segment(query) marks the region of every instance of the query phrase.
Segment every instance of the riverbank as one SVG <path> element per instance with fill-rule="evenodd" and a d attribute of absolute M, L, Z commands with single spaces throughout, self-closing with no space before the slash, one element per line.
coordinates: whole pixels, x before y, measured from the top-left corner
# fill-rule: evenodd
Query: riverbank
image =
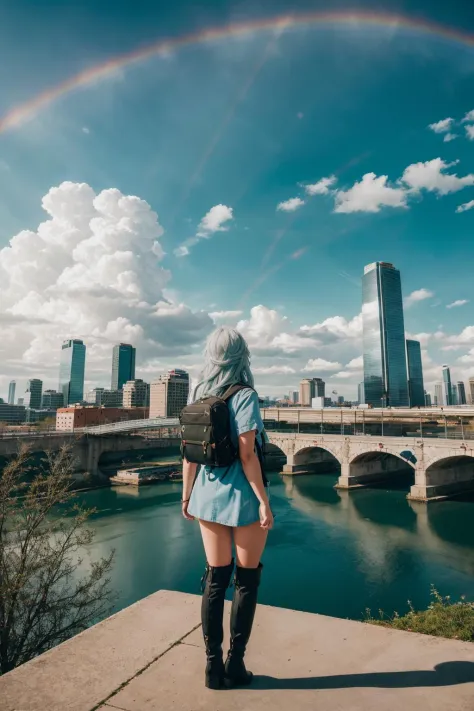
<path fill-rule="evenodd" d="M 0 678 L 1 711 L 115 711 L 164 711 L 172 708 L 176 711 L 239 711 L 243 709 L 284 711 L 288 708 L 309 711 L 313 709 L 363 711 L 418 711 L 421 707 L 434 711 L 465 711 L 474 705 L 474 647 L 470 644 L 385 629 L 355 622 L 259 605 L 247 657 L 248 665 L 257 675 L 251 687 L 232 691 L 210 691 L 203 686 L 204 652 L 200 623 L 200 596 L 160 591 L 102 622 L 45 654 Z"/>

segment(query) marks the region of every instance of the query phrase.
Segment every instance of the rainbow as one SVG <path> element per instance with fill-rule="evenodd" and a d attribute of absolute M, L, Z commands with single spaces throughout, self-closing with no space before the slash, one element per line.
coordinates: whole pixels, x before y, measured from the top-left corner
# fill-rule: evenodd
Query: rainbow
<path fill-rule="evenodd" d="M 56 100 L 67 94 L 111 75 L 117 70 L 184 47 L 208 43 L 230 37 L 237 37 L 264 31 L 275 31 L 306 26 L 331 26 L 395 28 L 437 37 L 467 46 L 474 46 L 474 35 L 449 26 L 409 16 L 384 13 L 338 11 L 340 12 L 318 12 L 299 14 L 294 14 L 230 24 L 207 29 L 173 38 L 163 39 L 145 47 L 120 55 L 80 72 L 61 83 L 44 91 L 33 98 L 12 108 L 0 117 L 0 133 L 19 126 Z"/>

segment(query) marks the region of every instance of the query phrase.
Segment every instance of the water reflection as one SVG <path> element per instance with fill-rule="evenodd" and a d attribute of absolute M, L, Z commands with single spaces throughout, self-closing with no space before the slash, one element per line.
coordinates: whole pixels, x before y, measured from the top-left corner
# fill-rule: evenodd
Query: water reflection
<path fill-rule="evenodd" d="M 404 611 L 409 598 L 420 607 L 428 602 L 431 582 L 444 594 L 474 596 L 474 546 L 472 527 L 474 502 L 418 505 L 406 501 L 404 490 L 363 489 L 349 492 L 333 489 L 336 477 L 332 475 L 309 475 L 283 479 L 277 474 L 271 474 L 271 499 L 276 518 L 264 558 L 261 599 L 264 603 L 344 617 L 361 618 L 366 608 Z M 93 491 L 81 494 L 84 504 L 99 508 L 90 522 L 96 532 L 96 540 L 90 554 L 91 560 L 116 548 L 116 559 L 111 582 L 119 594 L 118 609 L 161 588 L 199 593 L 199 582 L 205 562 L 197 523 L 185 522 L 180 513 L 180 484 L 164 483 L 132 490 L 121 487 Z"/>

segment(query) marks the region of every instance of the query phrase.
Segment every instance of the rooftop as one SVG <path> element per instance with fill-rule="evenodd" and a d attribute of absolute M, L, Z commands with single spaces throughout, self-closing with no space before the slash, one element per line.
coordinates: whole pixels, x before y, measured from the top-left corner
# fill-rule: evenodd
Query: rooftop
<path fill-rule="evenodd" d="M 209 691 L 203 686 L 204 653 L 200 625 L 200 597 L 176 592 L 160 591 L 120 612 L 34 660 L 0 678 L 1 711 L 206 711 L 307 711 L 420 711 L 467 711 L 474 708 L 474 644 L 441 639 L 367 625 L 362 623 L 259 605 L 248 655 L 248 665 L 258 676 L 250 688 L 230 691 Z"/>

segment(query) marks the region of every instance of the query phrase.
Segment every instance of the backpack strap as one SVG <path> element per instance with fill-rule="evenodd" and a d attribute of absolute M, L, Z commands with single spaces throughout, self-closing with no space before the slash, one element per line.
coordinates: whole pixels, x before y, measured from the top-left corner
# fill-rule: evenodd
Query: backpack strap
<path fill-rule="evenodd" d="M 240 384 L 237 384 L 230 386 L 226 392 L 221 396 L 221 399 L 225 401 L 229 400 L 231 397 L 239 391 L 244 389 L 248 389 L 255 390 L 250 385 Z"/>

